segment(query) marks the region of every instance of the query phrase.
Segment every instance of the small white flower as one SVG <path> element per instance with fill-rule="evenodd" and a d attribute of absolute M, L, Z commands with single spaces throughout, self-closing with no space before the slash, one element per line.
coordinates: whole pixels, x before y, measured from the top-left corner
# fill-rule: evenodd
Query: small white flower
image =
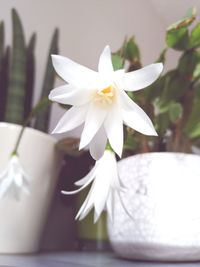
<path fill-rule="evenodd" d="M 114 71 L 111 59 L 111 54 L 109 46 L 106 46 L 99 59 L 98 72 L 96 72 L 78 64 L 67 58 L 57 55 L 52 55 L 53 65 L 56 71 L 68 84 L 52 90 L 49 96 L 50 100 L 63 104 L 68 104 L 74 106 L 68 110 L 60 120 L 53 132 L 56 133 L 61 133 L 69 131 L 81 125 L 84 126 L 81 136 L 80 145 L 80 150 L 89 144 L 90 152 L 94 159 L 99 159 L 103 154 L 108 139 L 109 142 L 114 151 L 121 157 L 123 146 L 123 123 L 136 130 L 146 135 L 157 135 L 155 130 L 151 121 L 144 111 L 135 103 L 129 98 L 125 91 L 136 91 L 146 87 L 153 83 L 158 77 L 162 71 L 163 67 L 162 63 L 152 64 L 141 69 L 132 72 L 126 73 L 123 69 Z"/>
<path fill-rule="evenodd" d="M 112 205 L 113 203 L 113 194 L 115 190 L 119 191 L 123 189 L 122 185 L 120 183 L 117 170 L 117 164 L 115 155 L 112 151 L 106 150 L 103 155 L 101 159 L 98 160 L 92 170 L 82 179 L 75 183 L 76 185 L 81 186 L 78 190 L 72 191 L 62 191 L 62 193 L 69 195 L 78 193 L 92 183 L 90 190 L 76 217 L 76 218 L 81 220 L 86 217 L 90 211 L 94 206 L 94 222 L 96 222 L 104 209 L 106 209 L 111 221 L 113 217 L 112 211 L 113 211 Z"/>
<path fill-rule="evenodd" d="M 6 195 L 10 195 L 19 200 L 21 192 L 26 193 L 24 194 L 29 194 L 29 191 L 28 186 L 29 186 L 27 173 L 25 173 L 19 161 L 19 157 L 16 155 L 12 155 L 7 166 L 4 171 L 3 170 L 0 174 L 0 198 L 2 198 L 6 196 Z"/>

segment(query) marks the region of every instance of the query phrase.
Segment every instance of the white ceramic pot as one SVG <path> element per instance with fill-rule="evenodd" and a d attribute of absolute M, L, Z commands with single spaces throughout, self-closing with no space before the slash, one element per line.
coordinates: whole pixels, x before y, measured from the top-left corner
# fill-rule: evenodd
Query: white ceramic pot
<path fill-rule="evenodd" d="M 30 177 L 29 183 L 30 195 L 21 194 L 21 198 L 18 201 L 12 198 L 6 197 L 0 200 L 0 253 L 30 253 L 38 251 L 40 243 L 41 236 L 46 219 L 48 211 L 52 198 L 57 179 L 58 165 L 58 157 L 55 151 L 55 146 L 56 140 L 50 136 L 39 131 L 30 128 L 26 128 L 21 142 L 19 148 L 20 161 L 23 167 Z M 0 123 L 0 172 L 5 168 L 7 164 L 20 130 L 21 126 L 5 123 Z"/>
<path fill-rule="evenodd" d="M 127 187 L 127 191 L 121 194 L 121 198 L 132 218 L 130 218 L 124 210 L 117 195 L 114 196 L 114 223 L 108 222 L 108 232 L 112 247 L 117 254 L 125 258 L 144 260 L 176 261 L 200 260 L 200 156 L 190 154 L 172 153 L 148 153 L 130 157 L 122 160 L 118 164 L 119 170 L 119 174 L 123 182 Z"/>

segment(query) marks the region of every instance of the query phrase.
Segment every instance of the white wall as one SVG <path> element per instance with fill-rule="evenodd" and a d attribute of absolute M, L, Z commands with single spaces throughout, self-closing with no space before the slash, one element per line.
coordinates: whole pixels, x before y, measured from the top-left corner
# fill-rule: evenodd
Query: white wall
<path fill-rule="evenodd" d="M 4 20 L 6 24 L 6 39 L 8 44 L 11 40 L 11 8 L 15 6 L 19 13 L 23 23 L 27 42 L 33 30 L 37 32 L 37 42 L 36 49 L 37 63 L 35 91 L 35 101 L 37 101 L 40 93 L 49 43 L 53 30 L 57 26 L 60 30 L 60 54 L 67 56 L 80 63 L 92 68 L 96 69 L 100 52 L 106 44 L 110 45 L 113 51 L 119 48 L 122 43 L 125 36 L 135 35 L 136 38 L 141 48 L 143 63 L 148 64 L 155 60 L 160 50 L 164 45 L 164 33 L 165 27 L 160 18 L 149 1 L 145 0 L 56 0 L 33 0 L 10 0 L 8 1 L 0 0 L 0 19 Z M 62 112 L 56 107 L 53 111 L 51 123 L 51 128 L 55 125 Z"/>

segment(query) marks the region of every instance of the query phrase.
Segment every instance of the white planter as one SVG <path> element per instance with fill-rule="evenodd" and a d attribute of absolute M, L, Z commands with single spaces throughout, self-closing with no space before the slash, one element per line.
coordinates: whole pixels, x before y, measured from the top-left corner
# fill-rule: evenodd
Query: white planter
<path fill-rule="evenodd" d="M 130 218 L 124 210 L 116 194 L 114 198 L 114 223 L 108 222 L 108 229 L 110 241 L 113 248 L 117 254 L 125 258 L 145 260 L 178 261 L 200 260 L 200 156 L 187 154 L 175 153 L 148 153 L 130 157 L 122 160 L 118 164 L 119 170 L 119 174 L 123 182 L 128 188 L 126 192 L 121 194 L 122 201 L 133 218 Z"/>
<path fill-rule="evenodd" d="M 48 135 L 36 130 L 30 128 L 26 128 L 19 149 L 20 161 L 23 167 L 30 177 L 29 183 L 30 195 L 22 194 L 19 201 L 9 197 L 0 199 L 0 253 L 30 253 L 38 251 L 40 243 L 41 236 L 52 197 L 56 183 L 58 167 L 58 158 L 55 149 L 55 139 Z M 0 171 L 2 171 L 6 166 L 21 128 L 20 126 L 6 123 L 0 123 Z"/>

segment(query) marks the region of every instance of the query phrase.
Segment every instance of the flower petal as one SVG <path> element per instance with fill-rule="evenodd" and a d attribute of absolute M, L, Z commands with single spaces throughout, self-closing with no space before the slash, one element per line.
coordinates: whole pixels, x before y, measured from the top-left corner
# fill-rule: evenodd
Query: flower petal
<path fill-rule="evenodd" d="M 98 67 L 98 69 L 99 73 L 103 75 L 108 76 L 111 74 L 113 74 L 114 71 L 111 58 L 111 54 L 110 47 L 108 46 L 106 46 L 103 51 L 101 55 L 100 56 Z"/>
<path fill-rule="evenodd" d="M 9 178 L 11 177 L 3 179 L 0 183 L 0 199 L 4 197 L 7 192 L 12 184 L 13 181 L 11 181 L 13 180 Z"/>
<path fill-rule="evenodd" d="M 157 136 L 157 134 L 152 123 L 150 119 L 147 115 L 137 104 L 132 101 L 124 91 L 120 91 L 121 97 L 122 115 L 124 123 L 135 130 L 143 134 L 148 135 Z"/>
<path fill-rule="evenodd" d="M 79 149 L 81 149 L 88 145 L 93 138 L 96 134 L 102 125 L 106 117 L 107 113 L 107 109 L 102 108 L 97 106 L 93 103 L 91 103 L 89 108 L 87 114 L 83 131 L 81 137 L 80 145 Z"/>
<path fill-rule="evenodd" d="M 80 90 L 73 86 L 68 84 L 54 89 L 50 92 L 49 97 L 49 98 L 51 101 L 55 101 L 62 104 L 73 105 L 81 105 L 85 104 L 90 101 L 91 91 L 87 90 Z"/>
<path fill-rule="evenodd" d="M 92 169 L 86 176 L 79 180 L 74 183 L 74 184 L 78 186 L 82 186 L 87 183 L 88 185 L 88 181 L 90 183 L 89 181 L 91 181 L 91 177 L 93 177 L 93 179 L 95 178 L 97 166 L 98 166 L 98 165 L 97 161 L 95 165 Z"/>
<path fill-rule="evenodd" d="M 110 109 L 110 111 L 104 123 L 106 133 L 108 137 L 109 142 L 114 151 L 118 154 L 119 157 L 121 157 L 123 148 L 123 122 L 121 112 L 119 109 L 120 108 L 116 105 L 113 105 L 112 109 Z"/>
<path fill-rule="evenodd" d="M 93 191 L 94 183 L 93 183 L 87 196 L 84 202 L 78 212 L 75 218 L 77 221 L 77 219 L 81 220 L 85 218 L 93 207 L 94 205 L 94 196 Z"/>
<path fill-rule="evenodd" d="M 89 148 L 91 156 L 96 160 L 100 159 L 103 155 L 107 141 L 107 138 L 106 133 L 103 126 L 101 126 L 101 127 L 90 143 Z"/>
<path fill-rule="evenodd" d="M 86 105 L 78 107 L 73 107 L 68 110 L 63 116 L 58 123 L 56 127 L 53 131 L 52 133 L 61 133 L 69 131 L 81 125 L 84 121 L 87 113 L 88 107 L 87 103 Z"/>
<path fill-rule="evenodd" d="M 96 80 L 99 75 L 98 74 L 98 73 L 92 70 L 73 61 L 65 57 L 57 55 L 52 55 L 52 59 L 53 65 L 58 75 L 67 82 L 78 87 L 83 86 L 83 87 L 87 87 Z"/>
<path fill-rule="evenodd" d="M 79 183 L 79 184 L 83 184 L 82 187 L 76 190 L 70 191 L 64 191 L 66 190 L 60 191 L 64 194 L 69 195 L 75 194 L 79 192 L 85 188 L 92 182 L 95 177 L 96 172 L 96 168 L 93 168 L 85 177 L 77 182 L 76 185 Z"/>
<path fill-rule="evenodd" d="M 114 197 L 113 190 L 110 190 L 110 192 L 108 196 L 106 204 L 106 208 L 108 216 L 108 217 L 113 224 L 114 218 L 114 213 L 113 215 L 114 211 L 114 206 L 113 208 L 114 201 Z"/>
<path fill-rule="evenodd" d="M 111 177 L 107 174 L 110 174 L 111 173 L 106 171 L 108 170 L 101 170 L 101 172 L 97 174 L 97 175 L 94 181 L 94 186 L 93 193 L 95 197 L 94 205 L 95 211 L 95 215 L 94 220 L 95 224 L 104 209 L 105 208 L 108 196 L 111 189 L 111 182 L 110 184 Z"/>
<path fill-rule="evenodd" d="M 147 66 L 143 68 L 132 72 L 126 73 L 125 72 L 124 78 L 125 86 L 124 90 L 129 91 L 136 91 L 146 87 L 150 85 L 158 78 L 161 73 L 163 69 L 163 64 L 161 63 L 156 63 Z"/>

